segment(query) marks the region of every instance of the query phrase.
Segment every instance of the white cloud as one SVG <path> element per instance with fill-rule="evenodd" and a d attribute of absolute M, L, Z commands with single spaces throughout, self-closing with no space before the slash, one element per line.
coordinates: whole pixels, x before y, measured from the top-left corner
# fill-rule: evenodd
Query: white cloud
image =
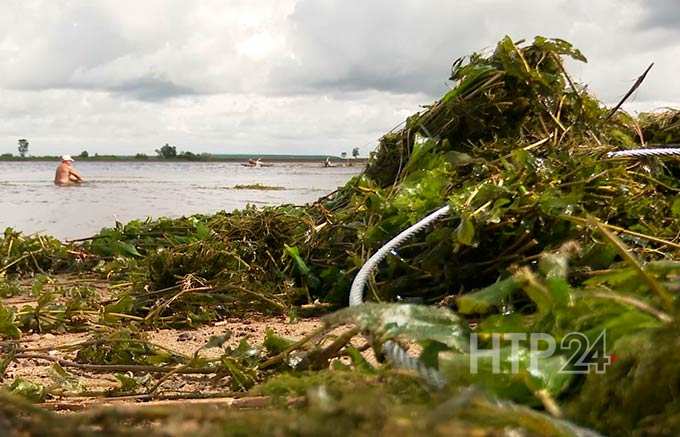
<path fill-rule="evenodd" d="M 184 151 L 237 153 L 252 151 L 274 153 L 339 153 L 350 145 L 361 145 L 363 151 L 367 152 L 367 141 L 378 137 L 391 125 L 409 115 L 427 96 L 420 94 L 396 94 L 374 91 L 355 93 L 351 98 L 339 99 L 329 96 L 308 95 L 267 97 L 256 94 L 217 94 L 176 98 L 167 105 L 125 98 L 105 92 L 72 90 L 20 91 L 0 90 L 0 138 L 7 138 L 7 151 L 13 151 L 16 138 L 29 137 L 33 153 L 78 153 L 86 148 L 89 152 L 132 154 L 140 152 L 153 154 L 154 149 L 165 142 L 171 142 Z M 49 134 L 28 136 L 24 133 L 37 131 Z"/>
<path fill-rule="evenodd" d="M 672 2 L 633 0 L 572 1 L 484 0 L 477 1 L 421 0 L 265 0 L 261 1 L 105 0 L 7 0 L 0 7 L 0 152 L 14 151 L 17 137 L 30 138 L 33 153 L 79 152 L 85 146 L 91 152 L 148 153 L 166 141 L 197 152 L 337 152 L 374 141 L 383 132 L 443 92 L 452 60 L 475 50 L 490 48 L 505 34 L 528 39 L 537 34 L 566 38 L 584 51 L 591 63 L 571 66 L 575 76 L 607 102 L 616 102 L 650 61 L 657 62 L 644 85 L 627 107 L 642 110 L 663 104 L 680 105 L 680 84 L 674 79 L 680 63 L 680 44 L 677 39 L 680 6 Z"/>

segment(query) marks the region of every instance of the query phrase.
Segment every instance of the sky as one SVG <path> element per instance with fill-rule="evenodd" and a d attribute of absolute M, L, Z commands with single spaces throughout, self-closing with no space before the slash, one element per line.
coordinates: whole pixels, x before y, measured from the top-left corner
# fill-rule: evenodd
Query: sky
<path fill-rule="evenodd" d="M 0 4 L 0 153 L 16 152 L 17 138 L 28 138 L 32 155 L 71 153 L 149 154 L 166 142 L 182 150 L 212 153 L 265 153 L 336 154 L 358 147 L 365 156 L 383 133 L 448 90 L 451 61 L 474 51 L 490 51 L 505 34 L 516 40 L 540 35 L 567 39 L 585 53 L 588 64 L 569 63 L 573 78 L 588 84 L 591 92 L 607 103 L 615 104 L 650 62 L 656 63 L 643 85 L 625 107 L 632 112 L 680 105 L 680 2 L 673 0 L 285 0 L 131 0 L 3 0 Z"/>

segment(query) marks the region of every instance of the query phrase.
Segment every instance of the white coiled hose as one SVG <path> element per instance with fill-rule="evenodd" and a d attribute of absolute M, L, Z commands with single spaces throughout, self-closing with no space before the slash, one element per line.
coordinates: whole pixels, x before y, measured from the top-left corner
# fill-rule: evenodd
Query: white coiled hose
<path fill-rule="evenodd" d="M 379 249 L 376 253 L 371 256 L 358 272 L 351 286 L 349 301 L 350 306 L 358 305 L 363 303 L 363 291 L 368 278 L 371 273 L 385 257 L 391 251 L 395 250 L 411 237 L 415 235 L 443 216 L 448 214 L 450 207 L 447 205 L 432 213 L 400 233 L 395 237 Z"/>
<path fill-rule="evenodd" d="M 680 155 L 680 148 L 650 148 L 646 149 L 639 149 L 610 152 L 606 156 L 610 158 L 627 157 L 634 157 L 657 156 L 667 156 Z"/>
<path fill-rule="evenodd" d="M 448 214 L 450 209 L 448 205 L 437 210 L 400 233 L 372 255 L 359 271 L 352 283 L 348 305 L 353 306 L 362 304 L 365 285 L 369 276 L 377 267 L 387 254 L 395 250 L 407 240 L 421 231 L 440 218 Z M 439 371 L 427 366 L 419 360 L 410 356 L 397 342 L 387 341 L 383 345 L 382 350 L 386 357 L 395 367 L 413 370 L 429 383 L 438 388 L 442 388 L 446 383 L 444 378 Z"/>

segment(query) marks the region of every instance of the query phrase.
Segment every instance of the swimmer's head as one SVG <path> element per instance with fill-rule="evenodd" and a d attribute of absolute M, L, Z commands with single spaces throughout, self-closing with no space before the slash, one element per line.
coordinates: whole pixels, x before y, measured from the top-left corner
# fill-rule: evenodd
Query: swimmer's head
<path fill-rule="evenodd" d="M 62 155 L 61 157 L 61 161 L 66 163 L 70 163 L 74 162 L 74 160 L 71 156 L 67 154 L 68 155 Z"/>

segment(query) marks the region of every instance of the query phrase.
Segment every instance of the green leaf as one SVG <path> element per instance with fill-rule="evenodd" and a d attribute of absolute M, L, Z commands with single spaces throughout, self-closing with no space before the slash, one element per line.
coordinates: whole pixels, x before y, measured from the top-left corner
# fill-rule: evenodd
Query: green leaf
<path fill-rule="evenodd" d="M 567 280 L 561 277 L 550 277 L 546 279 L 546 286 L 549 291 L 554 305 L 564 307 L 568 305 L 570 297 L 572 290 Z"/>
<path fill-rule="evenodd" d="M 75 376 L 67 371 L 58 363 L 54 363 L 50 368 L 49 373 L 56 386 L 60 387 L 63 390 L 70 393 L 81 393 L 85 391 L 85 387 L 81 381 Z M 49 389 L 54 391 L 54 386 Z"/>
<path fill-rule="evenodd" d="M 151 384 L 154 380 L 152 376 L 148 373 L 141 376 L 135 376 L 130 373 L 126 374 L 119 373 L 115 373 L 114 376 L 120 384 L 120 387 L 115 388 L 112 392 L 119 395 L 126 394 L 134 394 L 138 392 L 143 388 L 145 389 L 151 387 Z"/>
<path fill-rule="evenodd" d="M 456 301 L 458 308 L 458 312 L 465 315 L 476 314 L 483 315 L 488 313 L 494 308 L 498 308 L 515 292 L 520 288 L 518 282 L 512 277 L 495 283 L 479 291 L 462 295 L 457 297 Z"/>
<path fill-rule="evenodd" d="M 128 329 L 122 329 L 105 334 L 94 334 L 91 343 L 79 349 L 76 355 L 76 361 L 81 363 L 100 364 L 127 364 L 160 365 L 175 364 L 184 361 L 183 357 L 175 355 L 148 342 L 144 334 Z"/>
<path fill-rule="evenodd" d="M 14 311 L 10 308 L 5 306 L 0 303 L 0 336 L 7 338 L 11 338 L 15 339 L 20 337 L 21 333 L 19 329 L 15 323 L 15 315 Z"/>
<path fill-rule="evenodd" d="M 137 250 L 135 246 L 130 243 L 122 241 L 117 241 L 112 244 L 114 252 L 120 255 L 124 255 L 136 257 L 143 257 Z"/>
<path fill-rule="evenodd" d="M 9 387 L 10 391 L 31 401 L 36 403 L 43 402 L 46 396 L 46 388 L 41 384 L 32 382 L 19 377 L 17 377 Z"/>
<path fill-rule="evenodd" d="M 468 164 L 474 160 L 469 154 L 461 152 L 455 151 L 451 151 L 446 153 L 446 158 L 452 165 L 456 166 L 460 166 Z"/>
<path fill-rule="evenodd" d="M 128 314 L 132 313 L 135 303 L 134 299 L 130 294 L 126 294 L 113 303 L 109 304 L 104 307 L 104 312 L 103 316 L 104 320 L 110 322 L 114 322 L 119 320 L 118 318 L 110 316 L 109 313 Z"/>
<path fill-rule="evenodd" d="M 286 244 L 284 244 L 285 249 L 285 253 L 293 259 L 297 268 L 301 275 L 306 279 L 309 286 L 314 289 L 318 287 L 321 283 L 319 279 L 312 272 L 312 271 L 303 259 L 300 254 L 299 249 L 295 246 L 289 246 Z"/>
<path fill-rule="evenodd" d="M 459 243 L 464 245 L 471 246 L 473 245 L 475 236 L 475 228 L 471 218 L 469 216 L 463 215 L 459 224 L 456 230 L 456 238 Z"/>
<path fill-rule="evenodd" d="M 535 46 L 544 50 L 553 52 L 559 55 L 565 55 L 582 62 L 587 63 L 587 60 L 580 50 L 572 46 L 572 44 L 565 40 L 557 38 L 551 39 L 540 36 L 535 36 L 534 43 Z"/>
<path fill-rule="evenodd" d="M 419 342 L 428 340 L 436 341 L 456 350 L 465 350 L 468 344 L 466 326 L 456 314 L 446 308 L 407 304 L 384 304 L 366 303 L 362 305 L 346 308 L 324 318 L 331 324 L 352 323 L 358 326 L 361 330 L 371 332 L 382 341 L 398 337 L 402 337 Z"/>
<path fill-rule="evenodd" d="M 439 353 L 443 351 L 447 351 L 449 349 L 445 345 L 439 342 L 435 341 L 431 341 L 421 341 L 420 343 L 423 349 L 419 356 L 420 361 L 426 365 L 431 368 L 438 369 L 439 365 Z"/>
<path fill-rule="evenodd" d="M 271 328 L 267 328 L 265 334 L 265 338 L 263 344 L 265 348 L 270 355 L 276 355 L 282 353 L 295 343 L 293 340 L 287 339 L 277 335 Z"/>
<path fill-rule="evenodd" d="M 249 367 L 254 367 L 259 363 L 259 359 L 262 351 L 262 347 L 251 345 L 245 338 L 241 340 L 236 348 L 228 350 L 224 356 L 236 359 L 240 364 Z"/>
<path fill-rule="evenodd" d="M 483 388 L 488 392 L 500 397 L 531 405 L 540 406 L 540 401 L 532 394 L 538 390 L 545 390 L 554 397 L 559 395 L 567 389 L 573 377 L 571 374 L 561 372 L 567 361 L 563 355 L 555 355 L 545 358 L 542 351 L 532 351 L 519 345 L 514 351 L 508 346 L 499 348 L 498 355 L 498 369 L 494 369 L 493 357 L 481 354 L 477 356 L 477 373 L 473 373 L 472 361 L 474 356 L 467 354 L 448 352 L 441 353 L 439 357 L 440 361 L 439 368 L 450 383 L 454 385 L 468 386 L 473 385 Z M 535 361 L 537 367 L 530 369 L 532 357 Z M 480 345 L 480 351 L 485 347 Z"/>
<path fill-rule="evenodd" d="M 550 312 L 558 301 L 546 284 L 530 270 L 527 268 L 521 268 L 514 276 L 526 294 L 537 306 L 539 315 L 545 316 Z M 560 298 L 558 302 L 562 302 L 561 296 L 556 296 Z"/>
<path fill-rule="evenodd" d="M 202 240 L 206 239 L 210 236 L 212 231 L 210 229 L 206 224 L 199 222 L 196 225 L 196 237 L 198 240 Z"/>
<path fill-rule="evenodd" d="M 671 210 L 673 217 L 680 218 L 680 197 L 676 197 L 672 204 L 671 209 Z"/>
<path fill-rule="evenodd" d="M 349 356 L 355 368 L 362 372 L 370 374 L 375 374 L 376 370 L 364 357 L 359 350 L 351 346 L 346 346 L 345 350 Z"/>
<path fill-rule="evenodd" d="M 17 348 L 16 345 L 11 345 L 4 348 L 4 353 L 0 357 L 0 375 L 4 375 L 8 367 L 14 360 Z"/>
<path fill-rule="evenodd" d="M 537 313 L 524 315 L 518 312 L 512 312 L 509 314 L 495 314 L 489 315 L 480 320 L 479 324 L 475 330 L 479 333 L 502 333 L 525 332 L 529 332 L 544 318 Z"/>
<path fill-rule="evenodd" d="M 254 370 L 244 367 L 234 358 L 223 356 L 221 362 L 223 368 L 230 376 L 230 384 L 233 389 L 246 391 L 256 383 L 256 374 Z"/>

